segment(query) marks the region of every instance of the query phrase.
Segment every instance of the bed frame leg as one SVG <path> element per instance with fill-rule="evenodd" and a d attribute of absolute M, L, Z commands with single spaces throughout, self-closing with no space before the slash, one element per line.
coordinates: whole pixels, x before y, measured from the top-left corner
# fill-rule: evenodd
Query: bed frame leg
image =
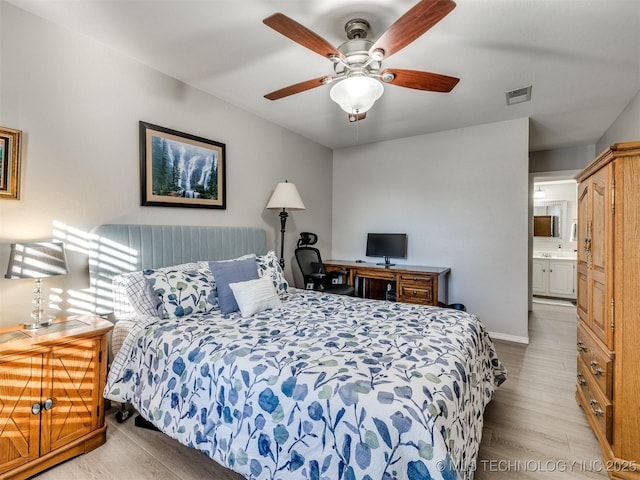
<path fill-rule="evenodd" d="M 126 403 L 122 403 L 121 402 L 119 411 L 115 414 L 116 421 L 119 423 L 122 423 L 130 417 L 132 413 L 132 407 L 130 404 Z"/>
<path fill-rule="evenodd" d="M 150 422 L 142 417 L 142 416 L 138 414 L 135 418 L 134 422 L 135 426 L 146 429 L 155 431 L 159 431 L 159 429 L 154 425 Z"/>

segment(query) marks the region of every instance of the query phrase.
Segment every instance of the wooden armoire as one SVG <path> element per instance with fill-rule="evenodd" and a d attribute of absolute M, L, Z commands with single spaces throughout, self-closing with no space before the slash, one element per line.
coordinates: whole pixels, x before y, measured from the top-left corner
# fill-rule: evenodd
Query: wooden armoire
<path fill-rule="evenodd" d="M 575 178 L 578 182 L 578 240 L 577 279 L 578 349 L 576 399 L 584 411 L 602 449 L 604 464 L 612 479 L 640 479 L 640 142 L 615 144 L 601 154 Z"/>

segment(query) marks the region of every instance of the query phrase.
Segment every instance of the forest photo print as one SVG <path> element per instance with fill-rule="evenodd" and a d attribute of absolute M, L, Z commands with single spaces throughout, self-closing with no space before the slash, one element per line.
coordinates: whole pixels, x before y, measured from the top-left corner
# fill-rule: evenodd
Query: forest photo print
<path fill-rule="evenodd" d="M 140 153 L 142 206 L 166 206 L 212 208 L 226 208 L 225 167 L 225 144 L 140 121 Z"/>

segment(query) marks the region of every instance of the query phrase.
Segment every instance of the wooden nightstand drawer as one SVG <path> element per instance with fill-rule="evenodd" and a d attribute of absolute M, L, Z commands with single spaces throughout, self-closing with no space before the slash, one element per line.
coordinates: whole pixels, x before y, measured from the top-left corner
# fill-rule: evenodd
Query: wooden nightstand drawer
<path fill-rule="evenodd" d="M 610 400 L 612 399 L 613 360 L 611 354 L 598 345 L 598 342 L 591 337 L 584 325 L 579 324 L 578 328 L 577 343 L 578 357 L 583 361 L 587 371 L 586 375 L 592 378 L 592 383 L 596 383 L 605 396 Z"/>

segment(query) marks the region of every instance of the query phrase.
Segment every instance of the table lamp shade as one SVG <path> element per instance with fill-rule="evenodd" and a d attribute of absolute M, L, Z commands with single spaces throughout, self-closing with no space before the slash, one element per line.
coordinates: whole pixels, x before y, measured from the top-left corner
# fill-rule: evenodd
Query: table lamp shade
<path fill-rule="evenodd" d="M 41 243 L 21 243 L 11 244 L 11 250 L 6 274 L 5 278 L 12 279 L 35 278 L 43 278 L 66 274 L 69 272 L 63 243 L 55 242 L 43 242 Z"/>
<path fill-rule="evenodd" d="M 292 210 L 304 210 L 305 206 L 296 188 L 295 184 L 287 182 L 278 183 L 266 207 L 268 209 L 273 209 L 277 210 L 281 209 Z"/>

